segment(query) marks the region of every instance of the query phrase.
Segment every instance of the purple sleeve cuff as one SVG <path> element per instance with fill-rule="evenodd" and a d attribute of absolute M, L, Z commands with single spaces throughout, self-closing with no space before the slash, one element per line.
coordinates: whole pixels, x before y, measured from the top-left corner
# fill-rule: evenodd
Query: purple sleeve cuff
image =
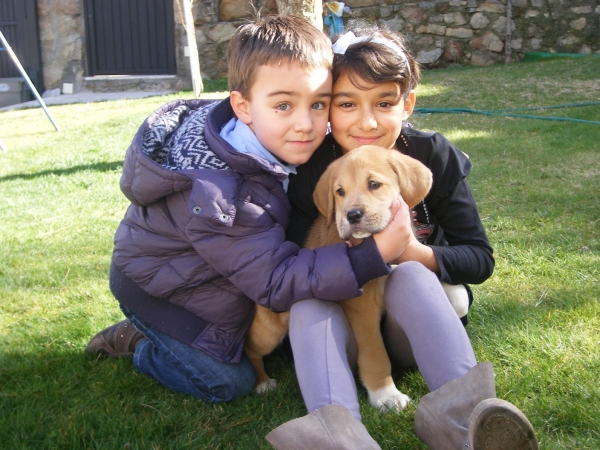
<path fill-rule="evenodd" d="M 358 285 L 361 287 L 369 281 L 376 278 L 387 275 L 391 272 L 390 267 L 384 262 L 373 238 L 368 236 L 359 246 L 348 248 L 348 256 L 357 280 Z"/>

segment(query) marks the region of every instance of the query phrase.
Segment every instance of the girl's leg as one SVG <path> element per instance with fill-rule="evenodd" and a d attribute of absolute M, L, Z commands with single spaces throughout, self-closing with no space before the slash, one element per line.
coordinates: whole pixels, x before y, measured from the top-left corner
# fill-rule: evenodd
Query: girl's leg
<path fill-rule="evenodd" d="M 248 358 L 244 354 L 240 363 L 234 364 L 227 364 L 213 358 L 201 351 L 178 341 L 160 332 L 152 327 L 147 327 L 128 311 L 124 311 L 129 318 L 134 324 L 147 338 L 139 343 L 135 350 L 133 361 L 139 372 L 155 379 L 162 385 L 176 392 L 191 395 L 207 402 L 226 402 L 250 393 L 254 389 L 256 382 L 256 373 Z"/>
<path fill-rule="evenodd" d="M 461 377 L 477 364 L 469 338 L 460 320 L 451 305 L 436 275 L 417 262 L 407 262 L 397 266 L 388 278 L 385 289 L 386 305 L 386 317 L 383 328 L 384 338 L 390 357 L 394 364 L 402 366 L 417 366 L 430 390 L 435 390 L 449 381 Z"/>
<path fill-rule="evenodd" d="M 347 408 L 357 420 L 361 420 L 356 386 L 352 369 L 356 367 L 357 355 L 357 347 L 349 324 L 340 306 L 336 303 L 313 299 L 295 303 L 291 308 L 289 333 L 299 385 L 309 414 L 324 406 L 336 404 Z"/>

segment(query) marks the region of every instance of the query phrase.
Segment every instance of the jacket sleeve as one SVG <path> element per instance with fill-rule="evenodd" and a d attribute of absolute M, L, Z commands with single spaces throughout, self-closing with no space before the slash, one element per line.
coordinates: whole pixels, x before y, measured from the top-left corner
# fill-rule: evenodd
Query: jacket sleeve
<path fill-rule="evenodd" d="M 431 246 L 440 268 L 440 279 L 451 284 L 467 283 L 472 284 L 482 283 L 492 275 L 494 267 L 493 251 L 489 243 L 473 196 L 466 179 L 471 169 L 471 163 L 468 157 L 440 134 L 434 133 L 422 141 L 418 147 L 420 153 L 419 158 L 432 170 L 434 182 L 431 192 L 425 200 L 436 223 L 441 230 L 442 239 L 436 239 L 436 243 Z"/>
<path fill-rule="evenodd" d="M 466 180 L 461 180 L 457 185 L 432 211 L 442 229 L 447 245 L 431 245 L 440 269 L 440 279 L 451 284 L 459 284 L 463 283 L 476 284 L 482 283 L 492 275 L 494 268 L 493 252 L 486 235 L 473 197 Z"/>
<path fill-rule="evenodd" d="M 195 250 L 210 267 L 234 285 L 241 293 L 257 303 L 275 311 L 287 311 L 295 301 L 313 298 L 335 301 L 356 297 L 362 294 L 361 285 L 365 280 L 388 274 L 390 270 L 380 257 L 366 264 L 361 274 L 355 274 L 352 262 L 362 251 L 366 254 L 372 253 L 374 244 L 360 245 L 351 249 L 344 243 L 312 250 L 299 248 L 296 244 L 285 240 L 284 220 L 274 220 L 273 214 L 277 215 L 276 208 L 268 208 L 280 200 L 271 196 L 258 201 L 256 191 L 253 200 L 259 204 L 248 201 L 239 202 L 235 214 L 212 212 L 210 205 L 190 205 L 191 214 L 186 229 L 186 233 Z M 207 185 L 200 189 L 206 193 Z M 218 207 L 222 212 L 227 210 L 223 207 Z M 228 220 L 234 214 L 236 220 Z"/>

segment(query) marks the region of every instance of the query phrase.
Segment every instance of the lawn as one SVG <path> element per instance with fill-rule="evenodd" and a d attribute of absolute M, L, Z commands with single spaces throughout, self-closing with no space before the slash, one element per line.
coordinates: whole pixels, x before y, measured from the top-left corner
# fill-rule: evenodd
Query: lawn
<path fill-rule="evenodd" d="M 166 101 L 191 96 L 191 92 L 163 97 L 48 107 L 61 132 L 56 132 L 41 108 L 0 112 L 0 138 L 8 150 L 0 155 L 0 440 L 5 449 L 176 449 L 199 448 L 222 449 L 270 448 L 263 437 L 282 422 L 306 414 L 292 367 L 280 349 L 266 359 L 267 369 L 279 382 L 279 389 L 264 396 L 252 395 L 229 404 L 210 405 L 168 391 L 150 379 L 136 373 L 130 360 L 94 360 L 83 353 L 84 346 L 98 330 L 121 319 L 121 313 L 107 286 L 113 233 L 128 204 L 119 189 L 121 164 L 130 140 L 145 117 Z M 489 281 L 474 288 L 476 300 L 467 329 L 479 360 L 495 364 L 498 396 L 519 405 L 534 425 L 542 449 L 600 449 L 600 88 L 600 59 L 592 57 L 426 71 L 417 92 L 417 113 L 411 119 L 416 127 L 441 131 L 470 156 L 474 167 L 469 180 L 495 253 L 497 270 Z M 395 371 L 396 386 L 415 400 L 402 414 L 378 414 L 368 404 L 364 389 L 359 390 L 364 424 L 384 449 L 424 449 L 412 431 L 416 401 L 428 391 L 418 371 Z M 544 116 L 550 119 L 456 112 L 456 108 L 489 111 L 561 105 L 555 109 L 511 111 L 528 116 Z"/>

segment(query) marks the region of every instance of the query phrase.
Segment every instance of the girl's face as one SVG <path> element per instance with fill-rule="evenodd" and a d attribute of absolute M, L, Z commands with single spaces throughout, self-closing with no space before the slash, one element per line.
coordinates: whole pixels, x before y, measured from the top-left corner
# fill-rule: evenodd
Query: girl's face
<path fill-rule="evenodd" d="M 337 143 L 341 146 L 344 154 L 362 145 L 375 145 L 390 149 L 396 148 L 396 142 L 400 135 L 402 122 L 408 118 L 412 112 L 416 98 L 414 92 L 411 92 L 408 99 L 402 99 L 399 85 L 395 82 L 377 83 L 368 83 L 361 79 L 359 83 L 364 89 L 359 89 L 351 82 L 347 75 L 343 74 L 338 79 L 333 86 L 333 93 L 329 116 L 332 134 Z"/>

